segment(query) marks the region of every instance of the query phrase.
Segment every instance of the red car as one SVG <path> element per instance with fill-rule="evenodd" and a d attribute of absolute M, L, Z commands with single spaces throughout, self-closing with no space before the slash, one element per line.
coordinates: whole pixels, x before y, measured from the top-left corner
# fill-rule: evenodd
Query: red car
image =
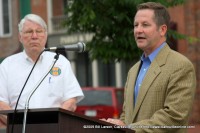
<path fill-rule="evenodd" d="M 85 97 L 82 101 L 77 104 L 77 107 L 76 112 L 80 114 L 83 114 L 87 116 L 98 118 L 98 119 L 103 118 L 119 118 L 120 115 L 122 110 L 123 101 L 123 97 L 124 89 L 120 88 L 108 87 L 100 87 L 96 88 L 90 87 L 84 87 L 86 88 L 82 88 L 84 93 Z"/>

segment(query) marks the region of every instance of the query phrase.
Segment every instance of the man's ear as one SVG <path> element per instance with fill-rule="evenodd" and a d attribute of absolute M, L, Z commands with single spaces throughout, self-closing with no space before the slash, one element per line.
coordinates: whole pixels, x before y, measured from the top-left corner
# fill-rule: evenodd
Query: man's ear
<path fill-rule="evenodd" d="M 18 38 L 21 43 L 22 43 L 22 38 L 20 33 L 18 33 Z"/>
<path fill-rule="evenodd" d="M 161 36 L 165 36 L 167 31 L 167 26 L 166 25 L 162 25 L 159 27 L 159 31 Z"/>

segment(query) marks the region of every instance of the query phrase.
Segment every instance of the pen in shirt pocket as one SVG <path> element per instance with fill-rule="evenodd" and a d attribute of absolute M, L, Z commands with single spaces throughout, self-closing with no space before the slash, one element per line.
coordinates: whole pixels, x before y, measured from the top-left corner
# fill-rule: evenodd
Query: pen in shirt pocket
<path fill-rule="evenodd" d="M 49 77 L 49 85 L 51 82 L 51 77 Z"/>

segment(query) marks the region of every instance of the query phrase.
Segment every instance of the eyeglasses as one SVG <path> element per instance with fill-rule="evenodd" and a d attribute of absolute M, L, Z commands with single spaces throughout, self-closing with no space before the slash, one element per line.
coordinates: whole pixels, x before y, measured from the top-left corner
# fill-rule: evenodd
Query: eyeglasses
<path fill-rule="evenodd" d="M 37 36 L 41 37 L 44 36 L 46 31 L 44 30 L 46 29 L 42 29 L 30 30 L 32 29 L 25 31 L 24 30 L 23 34 L 28 37 L 32 36 L 34 32 L 38 35 Z"/>

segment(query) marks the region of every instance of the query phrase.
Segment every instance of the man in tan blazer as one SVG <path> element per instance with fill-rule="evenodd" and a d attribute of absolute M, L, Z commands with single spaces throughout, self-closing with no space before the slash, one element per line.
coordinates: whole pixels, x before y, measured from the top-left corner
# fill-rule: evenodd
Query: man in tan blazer
<path fill-rule="evenodd" d="M 144 3 L 138 6 L 138 10 L 134 19 L 134 34 L 137 45 L 144 52 L 140 61 L 135 64 L 129 71 L 125 88 L 125 99 L 123 109 L 120 120 L 110 118 L 105 121 L 115 124 L 125 126 L 134 130 L 138 133 L 183 133 L 187 131 L 188 120 L 192 105 L 195 92 L 196 82 L 195 73 L 193 65 L 187 58 L 177 52 L 171 50 L 166 41 L 166 35 L 170 19 L 169 15 L 165 7 L 159 3 L 150 2 Z"/>

